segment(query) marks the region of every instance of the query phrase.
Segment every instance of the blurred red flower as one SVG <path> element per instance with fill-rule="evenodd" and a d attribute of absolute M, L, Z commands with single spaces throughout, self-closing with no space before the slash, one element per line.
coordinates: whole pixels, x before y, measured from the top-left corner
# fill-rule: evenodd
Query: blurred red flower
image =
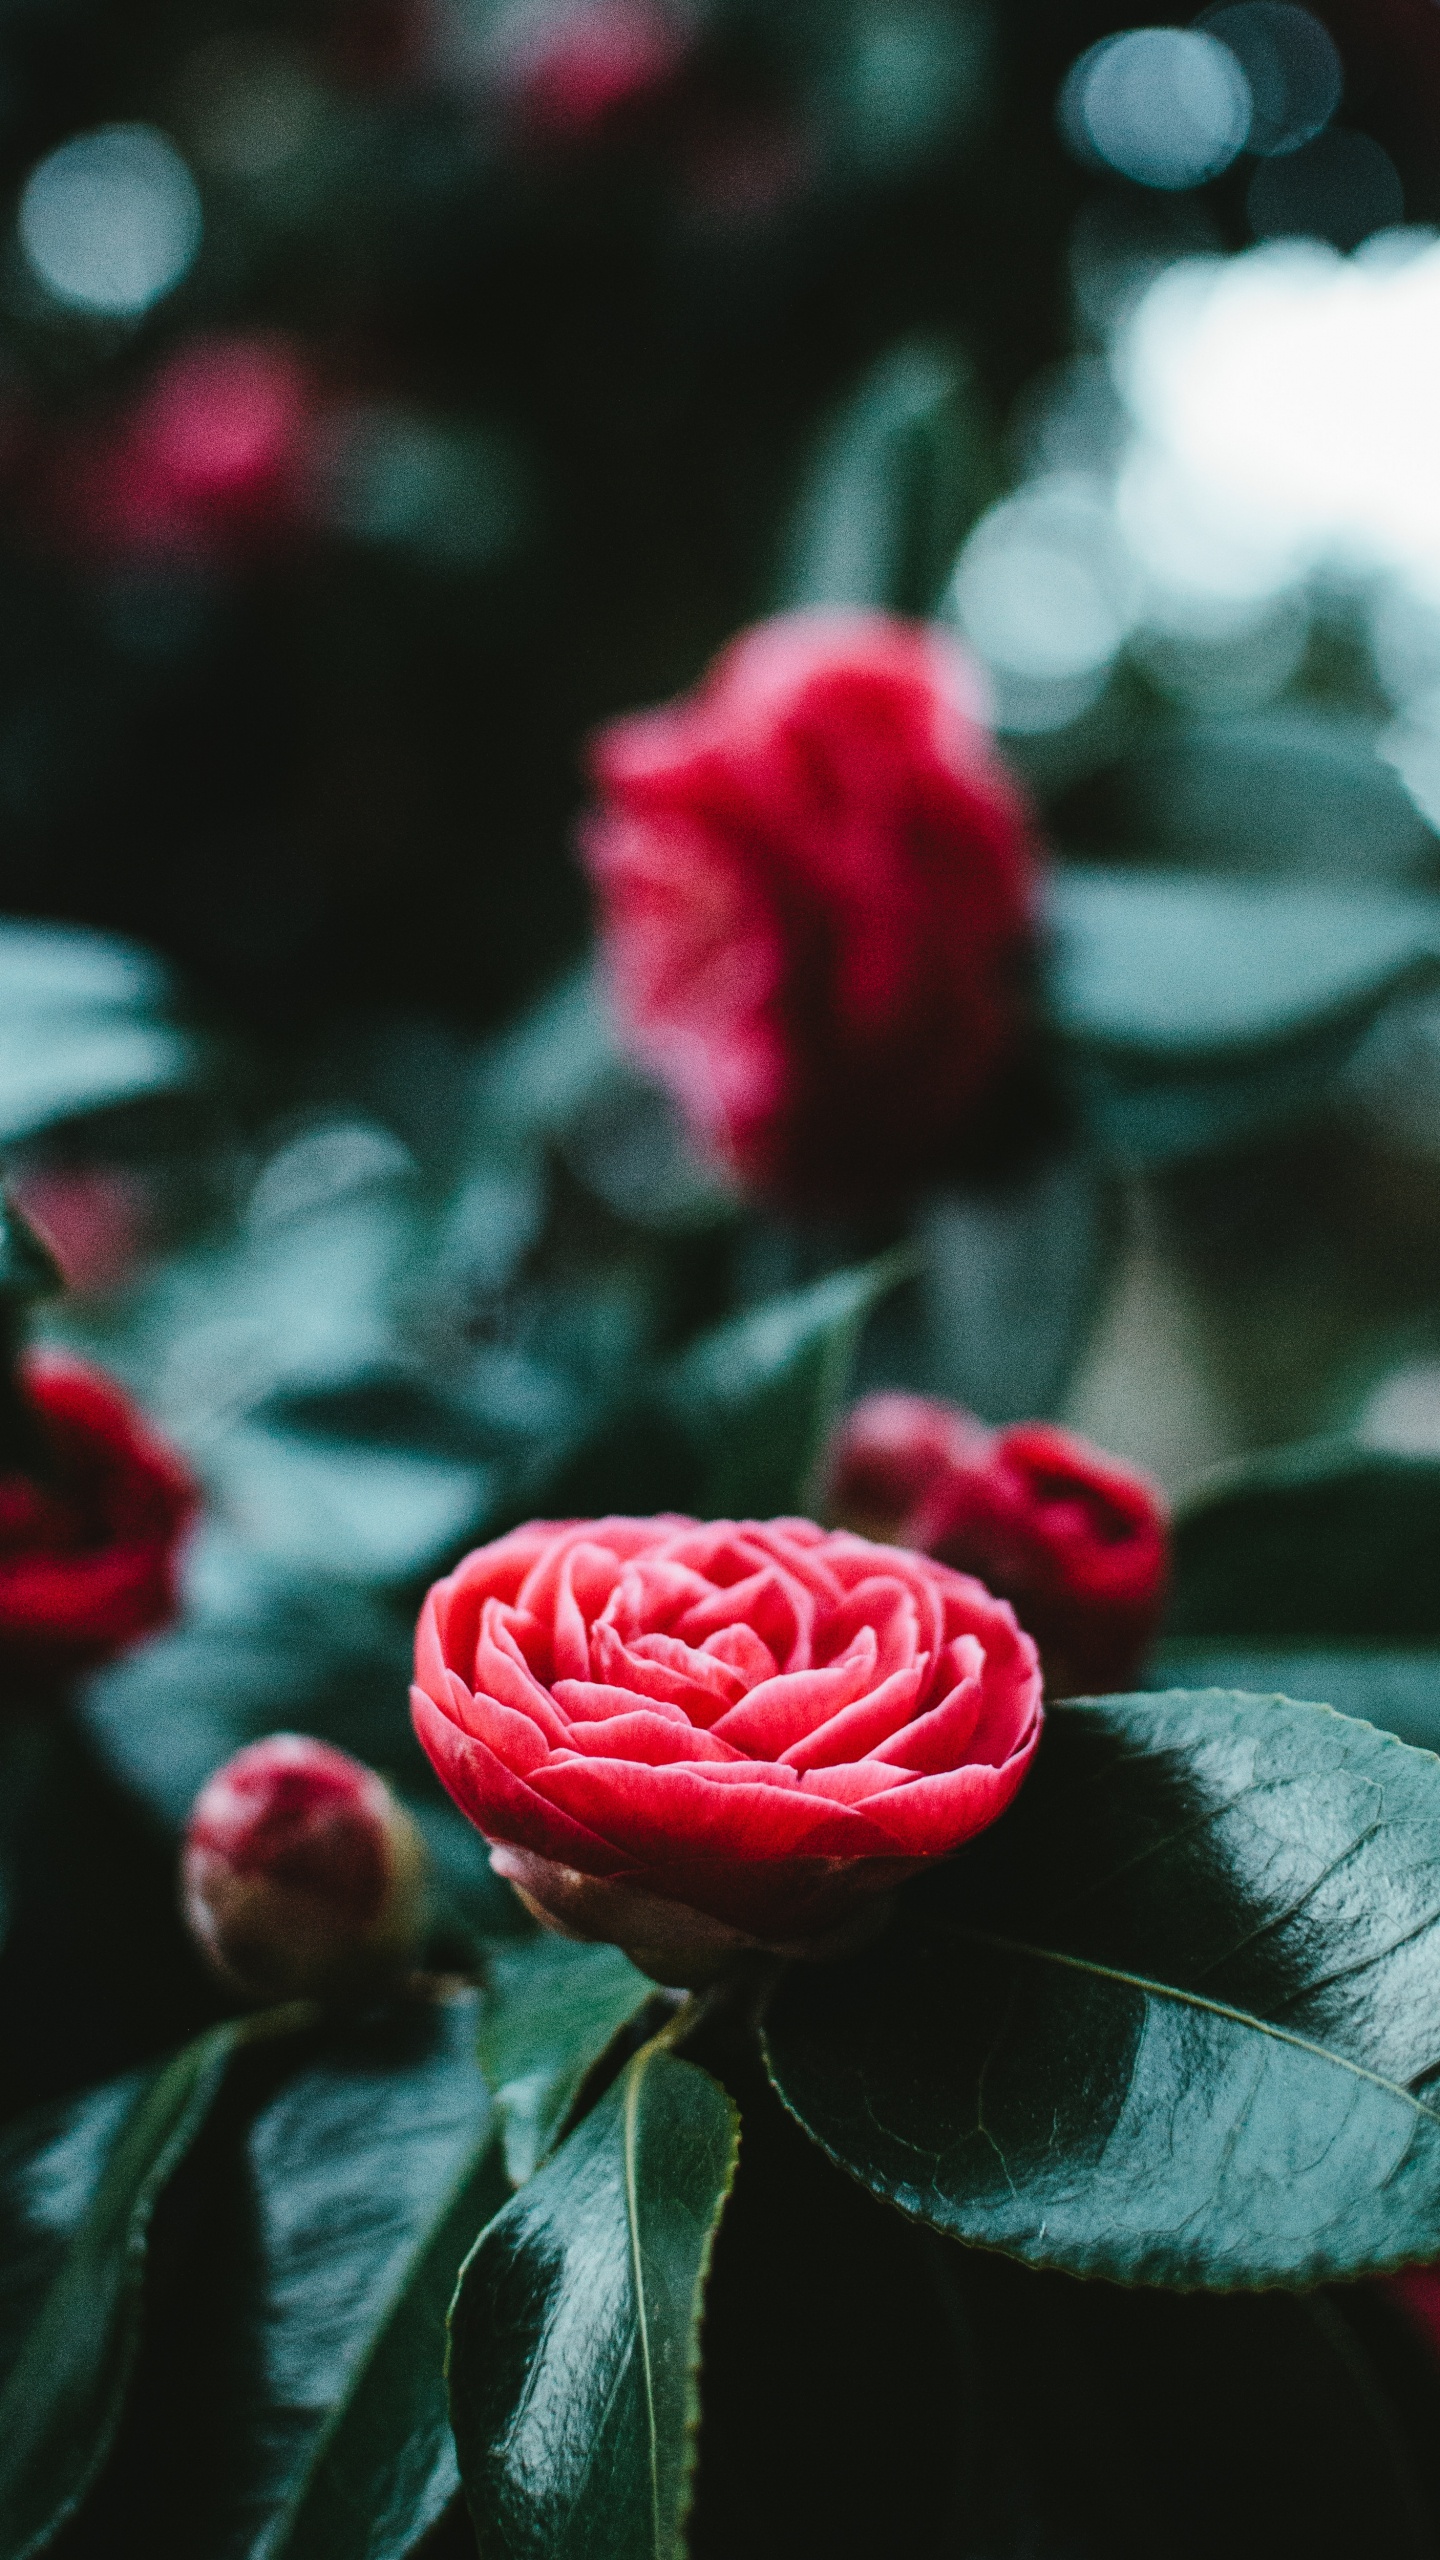
<path fill-rule="evenodd" d="M 494 84 L 513 131 L 522 138 L 548 145 L 574 145 L 597 137 L 671 91 L 691 52 L 689 31 L 673 11 L 650 0 L 531 0 L 503 14 L 490 51 Z"/>
<path fill-rule="evenodd" d="M 979 683 L 957 645 L 941 630 L 868 612 L 782 616 L 739 637 L 691 697 L 602 731 L 591 758 L 600 800 L 583 842 L 599 897 L 604 956 L 624 1037 L 673 1091 L 697 1142 L 749 1184 L 798 1203 L 884 1191 L 945 1170 L 1021 1040 L 1036 882 L 1027 811 L 979 719 Z"/>
<path fill-rule="evenodd" d="M 961 1409 L 927 1398 L 882 1392 L 860 1402 L 837 1433 L 829 1468 L 829 1507 L 838 1519 L 921 1550 L 979 1577 L 1008 1600 L 1039 1648 L 1050 1696 L 1124 1689 L 1138 1674 L 1163 1608 L 1169 1568 L 1168 1512 L 1163 1495 L 1142 1473 L 1050 1423 L 1019 1423 L 993 1433 Z"/>
<path fill-rule="evenodd" d="M 0 1473 L 0 1666 L 33 1678 L 64 1676 L 102 1661 L 167 1621 L 175 1612 L 177 1549 L 196 1508 L 197 1492 L 177 1455 L 158 1438 L 112 1380 L 71 1358 L 46 1351 L 29 1354 L 20 1377 L 50 1464 L 43 1478 L 14 1468 Z"/>
<path fill-rule="evenodd" d="M 117 557 L 152 555 L 205 558 L 245 551 L 274 537 L 304 512 L 305 469 L 317 405 L 316 388 L 301 358 L 283 337 L 235 337 L 196 339 L 162 365 L 128 414 L 89 434 L 60 461 L 55 495 L 68 538 L 87 552 Z"/>

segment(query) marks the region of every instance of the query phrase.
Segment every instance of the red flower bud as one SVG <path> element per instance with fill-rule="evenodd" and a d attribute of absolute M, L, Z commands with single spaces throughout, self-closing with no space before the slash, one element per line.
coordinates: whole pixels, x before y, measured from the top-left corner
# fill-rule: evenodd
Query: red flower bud
<path fill-rule="evenodd" d="M 844 1526 L 863 1536 L 914 1545 L 906 1530 L 935 1488 L 945 1483 L 975 1455 L 989 1450 L 991 1436 L 984 1426 L 961 1409 L 921 1395 L 889 1390 L 872 1393 L 854 1408 L 837 1433 L 830 1456 L 828 1509 Z"/>
<path fill-rule="evenodd" d="M 830 1506 L 835 1515 L 976 1575 L 1010 1603 L 1039 1648 L 1050 1695 L 1092 1694 L 1123 1688 L 1136 1677 L 1159 1620 L 1169 1576 L 1168 1516 L 1163 1496 L 1141 1473 L 1052 1424 L 1022 1422 L 993 1434 L 957 1408 L 922 1398 L 887 1395 L 868 1398 L 855 1408 L 837 1437 L 830 1470 Z"/>
<path fill-rule="evenodd" d="M 100 1373 L 57 1353 L 31 1353 L 21 1365 L 20 1382 L 36 1426 L 37 1463 L 0 1472 L 0 1667 L 33 1679 L 64 1676 L 100 1662 L 166 1622 L 174 1614 L 177 1551 L 198 1496 L 179 1458 L 156 1437 L 118 1388 Z"/>
<path fill-rule="evenodd" d="M 424 1853 L 416 1827 L 375 1772 L 336 1748 L 309 1737 L 278 1733 L 240 1751 L 207 1783 L 193 1806 L 182 1855 L 185 1917 L 207 1957 L 224 1978 L 249 1998 L 353 1997 L 376 1989 L 414 1957 L 420 1939 L 424 1894 Z"/>
<path fill-rule="evenodd" d="M 981 722 L 979 676 L 943 631 L 876 613 L 834 611 L 783 616 L 740 635 L 690 698 L 616 723 L 600 735 L 591 760 L 601 802 L 586 831 L 585 856 L 600 897 L 603 950 L 620 1022 L 636 1054 L 670 1086 L 698 1144 L 749 1184 L 787 1200 L 842 1201 L 936 1176 L 961 1155 L 1022 1041 L 1035 881 L 1028 812 Z"/>

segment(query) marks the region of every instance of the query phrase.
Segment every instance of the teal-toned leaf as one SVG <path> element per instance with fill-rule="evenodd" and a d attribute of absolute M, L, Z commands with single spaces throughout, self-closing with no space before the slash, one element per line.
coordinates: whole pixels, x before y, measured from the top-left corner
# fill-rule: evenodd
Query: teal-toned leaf
<path fill-rule="evenodd" d="M 780 580 L 779 602 L 788 608 L 833 605 L 873 606 L 911 614 L 930 613 L 938 603 L 964 536 L 996 486 L 996 466 L 971 364 L 954 346 L 921 339 L 893 348 L 880 359 L 830 423 L 816 446 L 792 519 Z"/>
<path fill-rule="evenodd" d="M 1172 1638 L 1159 1646 L 1148 1673 L 1155 1688 L 1224 1688 L 1319 1702 L 1375 1725 L 1412 1746 L 1440 1754 L 1440 1647 L 1406 1648 L 1367 1642 L 1280 1641 L 1241 1637 Z"/>
<path fill-rule="evenodd" d="M 1379 1010 L 1405 988 L 1432 980 L 1440 963 L 1440 900 L 1418 889 L 1344 890 L 1330 885 L 1076 867 L 1052 882 L 1049 1002 L 1091 1130 L 1108 1153 L 1135 1164 L 1164 1162 L 1257 1138 L 1305 1115 L 1322 1102 Z"/>
<path fill-rule="evenodd" d="M 1323 706 L 1296 704 L 1162 728 L 1082 791 L 1076 815 L 1089 841 L 1195 870 L 1323 879 L 1362 888 L 1376 882 L 1433 879 L 1438 844 L 1393 765 L 1379 752 L 1383 729 L 1378 722 L 1328 702 Z"/>
<path fill-rule="evenodd" d="M 1162 1693 L 1054 1708 L 1034 1773 L 1003 1822 L 907 1896 L 889 1934 L 863 1957 L 791 1975 L 767 2025 L 770 2065 L 780 2093 L 825 2150 L 883 2197 L 956 2237 L 1075 2274 L 1183 2286 L 1313 2285 L 1440 2252 L 1440 1795 L 1440 1762 L 1321 1707 L 1219 1693 Z"/>
<path fill-rule="evenodd" d="M 918 1289 L 923 1312 L 923 1365 L 912 1380 L 922 1391 L 947 1397 L 995 1423 L 1053 1412 L 1062 1398 L 1096 1312 L 1110 1259 L 1113 1219 L 1093 1161 L 1067 1154 L 995 1193 L 943 1193 L 930 1198 L 920 1213 L 916 1236 L 924 1257 Z M 882 1332 L 889 1309 L 883 1311 L 875 1333 Z"/>
<path fill-rule="evenodd" d="M 463 2273 L 452 2316 L 451 2406 L 462 2475 L 482 2550 L 512 2560 L 682 2560 L 698 2423 L 699 2328 L 712 2245 L 737 2162 L 739 2119 L 728 2097 L 705 2072 L 650 2045 L 635 2056 L 607 2095 L 483 2234 Z"/>
<path fill-rule="evenodd" d="M 1278 1137 L 1323 1110 L 1346 1076 L 1368 1022 L 1350 1020 L 1256 1057 L 1246 1052 L 1239 1064 L 1212 1060 L 1181 1070 L 1151 1062 L 1139 1064 L 1093 1053 L 1071 1057 L 1071 1080 L 1082 1122 L 1097 1153 L 1125 1173 L 1144 1172 L 1241 1149 Z"/>
<path fill-rule="evenodd" d="M 378 1766 L 405 1787 L 423 1777 L 423 1762 L 409 1730 L 406 1702 L 411 1640 L 403 1621 L 343 1580 L 282 1571 L 207 1527 L 194 1554 L 189 1604 L 181 1623 L 104 1669 L 85 1685 L 80 1706 L 87 1733 L 109 1767 L 168 1829 L 182 1826 L 197 1790 L 222 1762 L 245 1744 L 279 1728 L 312 1731 Z"/>
<path fill-rule="evenodd" d="M 197 1040 L 171 1025 L 109 1018 L 79 1019 L 69 1017 L 39 1026 L 12 1022 L 0 1027 L 0 1143 L 13 1144 L 55 1123 L 177 1090 L 193 1080 L 204 1056 Z"/>
<path fill-rule="evenodd" d="M 1051 1010 L 1062 1036 L 1084 1047 L 1177 1063 L 1262 1051 L 1349 1019 L 1366 1018 L 1388 993 L 1440 964 L 1440 900 L 1421 891 L 1369 890 L 1075 867 L 1058 874 L 1051 888 L 1052 959 Z"/>
<path fill-rule="evenodd" d="M 528 2179 L 557 2141 L 584 2082 L 621 2030 L 655 1997 L 655 1987 L 617 1948 L 543 1936 L 510 1949 L 487 1951 L 478 2051 L 502 2127 L 506 2167 L 513 2185 Z"/>
<path fill-rule="evenodd" d="M 1330 1442 L 1304 1444 L 1256 1458 L 1202 1487 L 1180 1508 L 1174 1527 L 1174 1578 L 1166 1631 L 1176 1636 L 1362 1638 L 1403 1645 L 1440 1639 L 1440 1461 Z"/>
<path fill-rule="evenodd" d="M 179 1089 L 193 1080 L 204 1059 L 200 1042 L 165 1018 L 170 992 L 168 974 L 160 963 L 132 945 L 74 928 L 7 923 L 0 927 L 0 1145 L 31 1137 L 52 1123 Z"/>
<path fill-rule="evenodd" d="M 521 1153 L 528 1146 L 557 1135 L 612 1082 L 620 1063 L 607 1009 L 592 970 L 587 967 L 568 974 L 492 1043 L 479 1065 L 473 1085 L 470 1151 L 478 1159 Z"/>
<path fill-rule="evenodd" d="M 8 918 L 0 928 L 0 1006 L 9 1017 L 22 1008 L 36 1016 L 104 1010 L 119 1013 L 152 1012 L 162 1007 L 170 992 L 169 972 L 155 955 L 134 944 L 74 927 L 19 922 Z"/>
<path fill-rule="evenodd" d="M 226 1533 L 207 1527 L 196 1546 L 188 1605 L 179 1624 L 103 1669 L 84 1685 L 78 1703 L 85 1734 L 110 1773 L 170 1832 L 180 1831 L 199 1788 L 235 1751 L 275 1730 L 310 1731 L 379 1768 L 409 1804 L 430 1856 L 437 1919 L 477 1937 L 529 1929 L 520 1905 L 492 1871 L 483 1841 L 443 1796 L 415 1739 L 406 1704 L 413 1638 L 407 1621 L 349 1582 L 285 1572 L 241 1549 Z M 0 1860 L 4 1850 L 4 1813 L 0 1798 Z"/>
<path fill-rule="evenodd" d="M 201 2038 L 146 2080 L 135 2097 L 87 2210 L 41 2304 L 0 2397 L 0 2556 L 15 2560 L 42 2549 L 86 2498 L 114 2440 L 138 2347 L 147 2244 L 155 2207 L 215 2101 L 239 2032 L 224 2026 Z"/>
<path fill-rule="evenodd" d="M 754 1307 L 696 1342 L 673 1366 L 666 1381 L 666 1404 L 703 1464 L 705 1510 L 713 1516 L 760 1517 L 794 1511 L 813 1497 L 813 1476 L 828 1433 L 844 1395 L 862 1323 L 881 1298 L 913 1270 L 913 1257 L 902 1252 L 835 1274 Z"/>

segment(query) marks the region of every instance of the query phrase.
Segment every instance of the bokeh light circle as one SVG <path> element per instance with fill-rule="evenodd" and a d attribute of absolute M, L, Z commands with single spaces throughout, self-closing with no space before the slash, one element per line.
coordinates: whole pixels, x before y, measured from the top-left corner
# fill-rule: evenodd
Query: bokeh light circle
<path fill-rule="evenodd" d="M 1252 114 L 1246 149 L 1260 156 L 1282 155 L 1302 146 L 1324 128 L 1339 105 L 1343 88 L 1343 63 L 1329 32 L 1311 12 L 1289 0 L 1225 0 L 1225 4 L 1205 11 L 1198 27 L 1223 42 L 1239 61 L 1251 92 Z"/>
<path fill-rule="evenodd" d="M 1202 30 L 1152 26 L 1103 38 L 1073 64 L 1060 93 L 1059 116 L 1063 135 L 1080 156 L 1101 163 L 1137 183 L 1167 191 L 1188 190 L 1228 168 L 1247 143 L 1252 111 L 1249 85 L 1238 57 L 1218 38 Z"/>
<path fill-rule="evenodd" d="M 185 161 L 163 132 L 144 124 L 117 124 L 96 129 L 62 144 L 34 167 L 21 194 L 18 218 L 19 243 L 34 275 L 55 300 L 74 309 L 116 318 L 139 316 L 180 283 L 198 255 L 203 228 L 199 194 Z"/>

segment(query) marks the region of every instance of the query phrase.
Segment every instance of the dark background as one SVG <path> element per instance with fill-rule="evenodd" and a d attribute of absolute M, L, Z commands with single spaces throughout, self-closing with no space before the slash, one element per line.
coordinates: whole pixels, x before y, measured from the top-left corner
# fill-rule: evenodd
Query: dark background
<path fill-rule="evenodd" d="M 187 151 L 205 202 L 206 240 L 190 277 L 140 321 L 122 328 L 36 309 L 9 265 L 0 310 L 0 908 L 120 927 L 168 950 L 210 993 L 278 1031 L 354 1005 L 444 1010 L 474 1025 L 503 1015 L 584 937 L 584 898 L 568 849 L 585 731 L 608 713 L 686 684 L 725 635 L 772 601 L 780 529 L 817 424 L 885 347 L 920 332 L 962 342 L 973 361 L 1003 483 L 1006 422 L 1030 377 L 1073 344 L 1065 255 L 1077 212 L 1096 198 L 1144 195 L 1074 164 L 1057 137 L 1053 102 L 1067 66 L 1088 43 L 1145 15 L 1054 1 L 929 12 L 938 53 L 949 21 L 989 58 L 921 141 L 859 148 L 845 80 L 864 13 L 831 4 L 711 8 L 672 83 L 586 134 L 535 139 L 508 104 L 447 73 L 419 2 L 211 11 L 17 0 L 0 20 L 0 198 L 11 204 L 34 162 L 75 132 L 130 118 L 160 125 Z M 96 544 L 77 521 L 63 461 L 76 434 L 103 442 L 187 339 L 256 328 L 289 335 L 324 403 L 385 400 L 483 437 L 522 497 L 522 531 L 496 559 L 447 560 L 444 544 L 356 539 L 303 506 L 247 547 L 208 557 Z M 1401 173 L 1408 221 L 1440 218 L 1440 14 L 1424 0 L 1330 0 L 1348 79 L 1341 119 L 1380 140 Z M 273 178 L 240 186 L 195 145 L 197 82 L 211 97 L 227 62 L 284 64 L 312 89 L 313 140 Z M 1197 195 L 1143 210 L 1245 244 L 1244 176 L 1234 171 Z"/>

